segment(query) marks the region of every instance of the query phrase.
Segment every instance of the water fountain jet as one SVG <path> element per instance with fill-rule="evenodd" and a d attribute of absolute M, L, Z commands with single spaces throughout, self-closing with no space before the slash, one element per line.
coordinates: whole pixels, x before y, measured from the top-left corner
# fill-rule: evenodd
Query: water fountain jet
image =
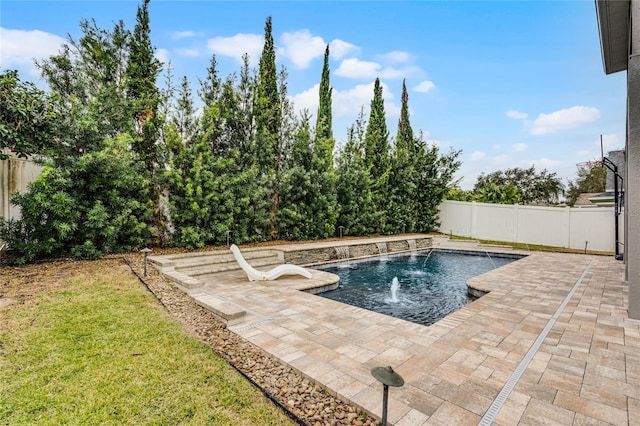
<path fill-rule="evenodd" d="M 399 281 L 397 277 L 392 278 L 391 291 L 391 297 L 390 301 L 393 303 L 398 303 L 399 301 L 397 294 L 400 287 Z"/>

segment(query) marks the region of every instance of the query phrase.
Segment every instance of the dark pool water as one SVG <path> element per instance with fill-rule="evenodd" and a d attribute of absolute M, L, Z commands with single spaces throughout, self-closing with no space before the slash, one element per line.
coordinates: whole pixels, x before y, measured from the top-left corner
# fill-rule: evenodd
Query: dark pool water
<path fill-rule="evenodd" d="M 520 257 L 483 253 L 483 255 L 435 250 L 418 252 L 411 255 L 391 256 L 370 260 L 336 264 L 321 269 L 340 276 L 340 284 L 337 289 L 319 294 L 320 296 L 420 324 L 429 325 L 462 307 L 472 300 L 468 295 L 466 281 L 471 278 L 514 261 Z M 397 277 L 398 285 L 393 286 L 393 277 Z M 396 288 L 392 293 L 392 286 Z"/>

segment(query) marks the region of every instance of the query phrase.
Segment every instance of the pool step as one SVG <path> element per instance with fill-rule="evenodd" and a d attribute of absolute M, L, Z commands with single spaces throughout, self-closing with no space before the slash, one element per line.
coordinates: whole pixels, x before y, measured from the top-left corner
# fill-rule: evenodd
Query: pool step
<path fill-rule="evenodd" d="M 241 269 L 232 253 L 222 253 L 214 256 L 203 257 L 196 261 L 176 264 L 175 269 L 193 276 L 217 272 L 223 272 L 236 269 Z M 256 252 L 247 251 L 242 253 L 249 264 L 257 268 L 267 265 L 279 264 L 282 263 L 278 254 L 270 251 L 254 251 Z"/>
<path fill-rule="evenodd" d="M 237 306 L 207 292 L 198 292 L 190 294 L 197 304 L 212 312 L 214 315 L 227 324 L 227 326 L 231 326 L 240 323 L 246 315 L 246 311 Z"/>
<path fill-rule="evenodd" d="M 203 287 L 206 281 L 212 279 L 218 274 L 242 269 L 229 249 L 204 252 L 195 252 L 164 256 L 151 256 L 147 259 L 168 278 L 178 284 L 188 289 Z M 242 254 L 249 264 L 259 270 L 269 270 L 276 266 L 284 263 L 283 253 L 277 250 L 252 249 L 242 249 Z"/>

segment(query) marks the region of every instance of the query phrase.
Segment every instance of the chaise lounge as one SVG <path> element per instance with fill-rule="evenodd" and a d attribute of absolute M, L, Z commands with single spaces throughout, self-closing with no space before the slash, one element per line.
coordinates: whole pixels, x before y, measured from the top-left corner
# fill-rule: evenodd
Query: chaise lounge
<path fill-rule="evenodd" d="M 268 271 L 260 271 L 252 267 L 244 258 L 239 248 L 233 243 L 230 248 L 233 253 L 236 260 L 248 277 L 249 281 L 271 281 L 276 279 L 283 275 L 301 275 L 307 278 L 311 278 L 312 274 L 307 270 L 299 266 L 291 264 L 285 264 L 279 265 Z"/>

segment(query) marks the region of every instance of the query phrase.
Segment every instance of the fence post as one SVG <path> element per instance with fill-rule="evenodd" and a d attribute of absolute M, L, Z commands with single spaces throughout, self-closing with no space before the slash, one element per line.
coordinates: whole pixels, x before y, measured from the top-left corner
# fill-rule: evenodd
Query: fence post
<path fill-rule="evenodd" d="M 513 205 L 514 209 L 513 208 L 514 216 L 514 234 L 513 239 L 514 243 L 519 243 L 518 239 L 519 237 L 519 207 L 518 203 Z"/>
<path fill-rule="evenodd" d="M 470 231 L 471 235 L 469 236 L 472 238 L 476 238 L 477 213 L 477 208 L 476 210 L 477 205 L 475 201 L 471 201 L 471 215 L 470 220 L 471 218 Z"/>
<path fill-rule="evenodd" d="M 571 208 L 568 206 L 565 207 L 565 212 L 564 216 L 563 225 L 565 228 L 565 243 L 564 247 L 568 248 L 571 247 Z"/>

